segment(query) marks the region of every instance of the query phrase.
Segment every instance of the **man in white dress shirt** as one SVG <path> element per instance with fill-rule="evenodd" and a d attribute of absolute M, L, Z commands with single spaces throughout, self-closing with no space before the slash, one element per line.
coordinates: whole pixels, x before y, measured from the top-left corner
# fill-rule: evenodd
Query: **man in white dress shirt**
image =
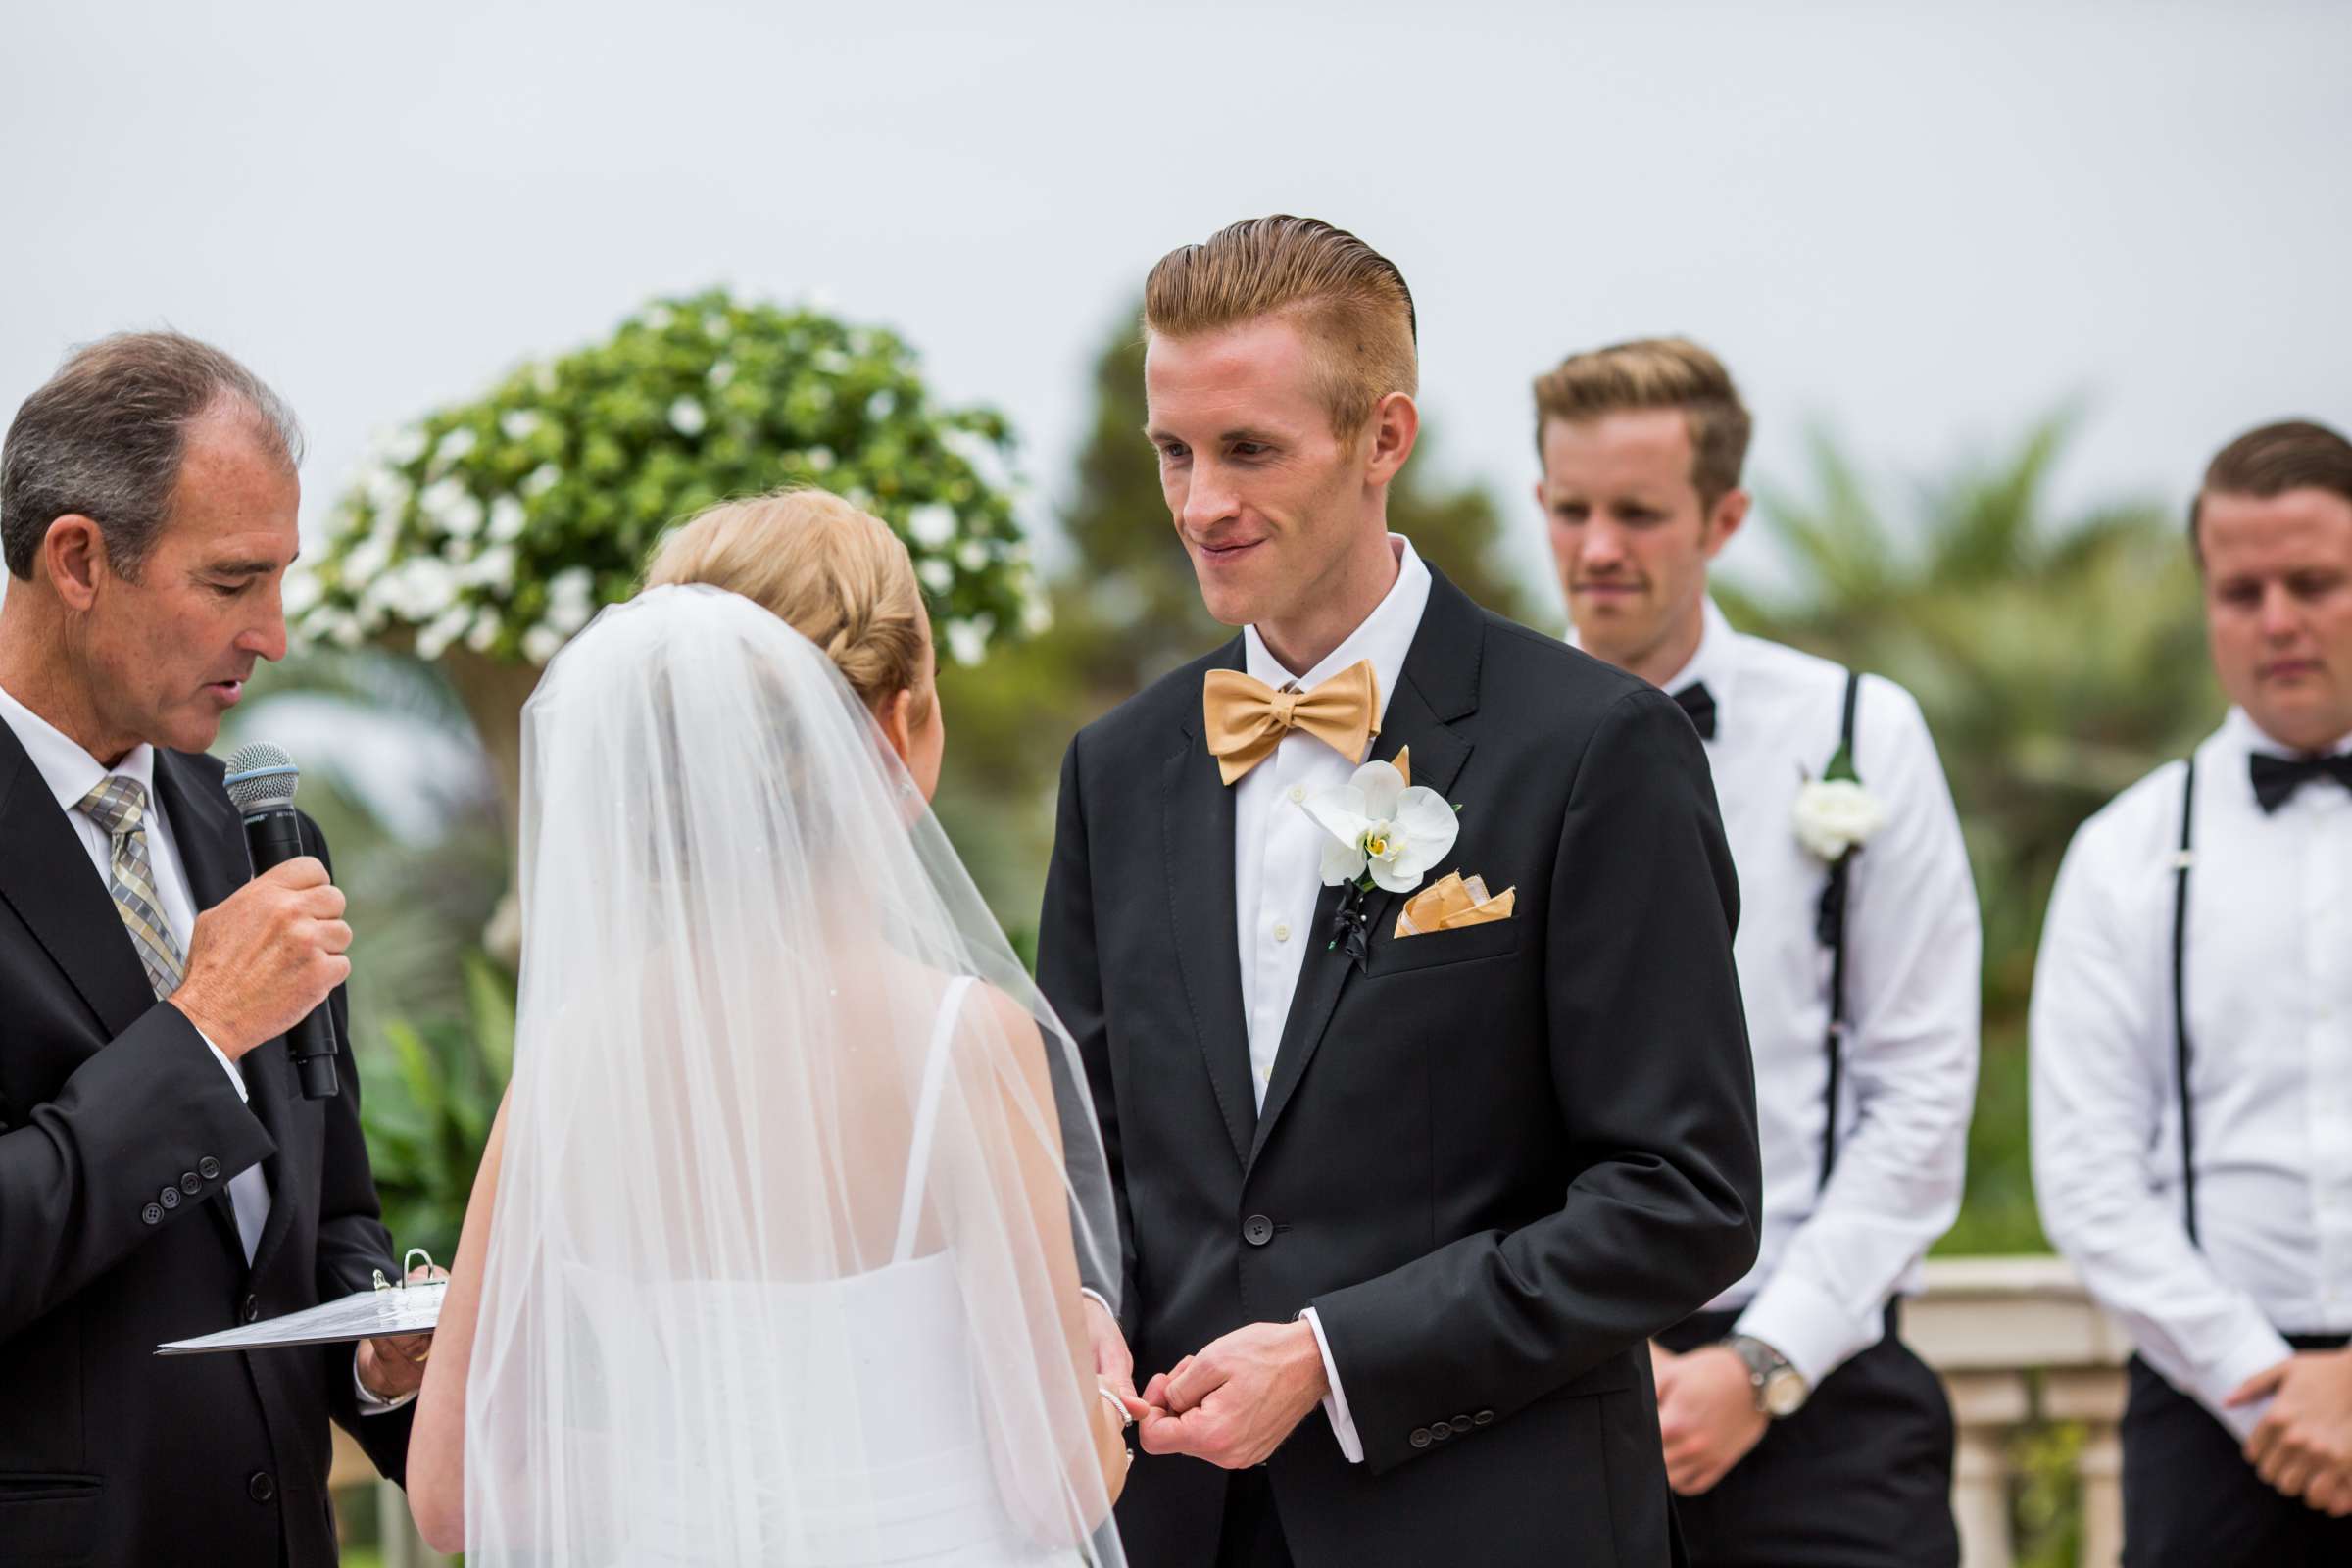
<path fill-rule="evenodd" d="M 1894 1335 L 1894 1296 L 1915 1285 L 1921 1255 L 1957 1216 L 1979 1048 L 1980 916 L 1958 822 L 1933 742 L 1914 700 L 1896 685 L 1734 630 L 1706 593 L 1707 565 L 1745 520 L 1749 498 L 1739 486 L 1750 421 L 1730 376 L 1710 352 L 1684 340 L 1641 340 L 1573 356 L 1536 383 L 1542 506 L 1579 646 L 1663 688 L 1683 705 L 1705 742 L 1743 903 L 1736 952 L 1755 1067 L 1764 1175 L 1762 1250 L 1748 1274 L 1654 1347 L 1665 1460 L 1696 1564 L 1953 1564 L 1959 1550 L 1949 1502 L 1954 1432 L 1938 1380 Z"/>
<path fill-rule="evenodd" d="M 282 1033 L 323 1004 L 340 1024 L 350 933 L 314 826 L 303 822 L 308 855 L 256 878 L 219 762 L 204 754 L 257 662 L 285 653 L 278 583 L 296 549 L 298 434 L 277 397 L 226 354 L 169 332 L 113 337 L 76 353 L 15 416 L 0 462 L 0 539 L 10 579 L 0 614 L 0 1563 L 312 1565 L 335 1560 L 328 1415 L 352 1427 L 386 1475 L 400 1475 L 422 1343 L 398 1341 L 158 1360 L 155 1345 L 287 1312 L 366 1286 L 392 1261 L 361 1138 L 349 1050 L 340 1053 L 341 1095 L 311 1101 L 297 1088 Z"/>
<path fill-rule="evenodd" d="M 2352 1397 L 2352 443 L 2318 425 L 2294 421 L 2256 429 L 2222 450 L 2209 468 L 2190 519 L 2214 666 L 2231 707 L 2216 734 L 2123 793 L 2078 831 L 2056 882 L 2042 939 L 2032 1009 L 2033 1147 L 2036 1189 L 2046 1231 L 2137 1344 L 2124 1427 L 2125 1562 L 2134 1565 L 2352 1563 L 2346 1462 L 2342 1414 Z"/>

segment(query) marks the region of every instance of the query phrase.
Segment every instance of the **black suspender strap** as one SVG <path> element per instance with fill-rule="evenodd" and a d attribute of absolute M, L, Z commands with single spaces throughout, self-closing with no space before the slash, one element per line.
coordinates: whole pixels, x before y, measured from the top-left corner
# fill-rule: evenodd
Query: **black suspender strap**
<path fill-rule="evenodd" d="M 1850 846 L 1831 866 L 1820 904 L 1817 934 L 1831 955 L 1830 1016 L 1826 1039 L 1827 1076 L 1825 1121 L 1820 1185 L 1826 1187 L 1836 1160 L 1842 1061 L 1842 1044 L 1847 1022 L 1845 987 L 1845 918 L 1851 860 L 1855 852 Z M 1854 760 L 1856 713 L 1860 674 L 1848 669 L 1843 699 L 1839 750 L 1851 763 Z"/>
<path fill-rule="evenodd" d="M 2190 870 L 2193 860 L 2193 810 L 2195 784 L 2195 763 L 2193 754 L 2185 763 L 2180 846 L 2176 860 L 2176 892 L 2172 939 L 2172 995 L 2176 1039 L 2176 1060 L 2180 1127 L 2182 1201 L 2187 1234 L 2193 1246 L 2198 1242 L 2192 1106 L 2189 1076 L 2191 1049 L 2185 1006 L 2185 941 Z"/>

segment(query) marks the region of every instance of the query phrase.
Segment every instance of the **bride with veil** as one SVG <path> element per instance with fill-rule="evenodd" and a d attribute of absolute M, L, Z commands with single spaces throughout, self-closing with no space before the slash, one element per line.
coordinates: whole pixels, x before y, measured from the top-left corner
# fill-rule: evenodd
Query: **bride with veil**
<path fill-rule="evenodd" d="M 473 1564 L 1122 1564 L 1109 1515 L 1126 1464 L 1120 1400 L 1099 1387 L 1081 1316 L 1081 1280 L 1119 1279 L 1111 1189 L 1074 1047 L 1020 966 L 925 804 L 939 762 L 932 654 L 907 556 L 880 523 L 832 497 L 805 493 L 728 504 L 689 525 L 653 572 L 740 581 L 760 600 L 698 583 L 658 586 L 605 612 L 556 659 L 526 709 L 520 867 L 524 937 L 514 1071 L 474 1189 L 411 1443 L 409 1492 L 427 1538 Z"/>

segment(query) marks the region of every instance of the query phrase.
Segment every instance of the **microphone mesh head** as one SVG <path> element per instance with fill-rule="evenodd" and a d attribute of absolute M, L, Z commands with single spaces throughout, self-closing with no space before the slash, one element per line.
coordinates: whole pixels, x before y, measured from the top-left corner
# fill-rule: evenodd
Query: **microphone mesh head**
<path fill-rule="evenodd" d="M 271 744 L 257 742 L 240 747 L 227 759 L 225 784 L 227 795 L 240 811 L 252 811 L 290 805 L 299 784 L 299 769 L 285 751 Z"/>

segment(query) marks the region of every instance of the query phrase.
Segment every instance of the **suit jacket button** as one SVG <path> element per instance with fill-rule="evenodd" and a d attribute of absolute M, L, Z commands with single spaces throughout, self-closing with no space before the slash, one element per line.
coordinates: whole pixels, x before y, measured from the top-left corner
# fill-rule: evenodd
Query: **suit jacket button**
<path fill-rule="evenodd" d="M 1415 1428 L 1411 1434 L 1409 1440 L 1412 1446 L 1416 1448 L 1427 1448 L 1431 1444 L 1434 1438 L 1429 1428 Z"/>
<path fill-rule="evenodd" d="M 1481 1427 L 1492 1425 L 1495 1418 L 1494 1412 L 1491 1410 L 1480 1410 L 1472 1417 L 1473 1425 Z"/>
<path fill-rule="evenodd" d="M 251 1323 L 259 1319 L 258 1296 L 249 1294 L 244 1297 L 240 1309 L 243 1321 Z"/>
<path fill-rule="evenodd" d="M 151 1226 L 159 1224 L 164 1216 L 163 1208 L 157 1202 L 148 1202 L 141 1211 L 141 1220 Z"/>
<path fill-rule="evenodd" d="M 167 1185 L 160 1190 L 159 1200 L 165 1209 L 175 1209 L 181 1201 L 181 1195 L 176 1185 Z"/>
<path fill-rule="evenodd" d="M 1466 1415 L 1458 1415 L 1449 1422 L 1450 1430 L 1457 1434 L 1467 1433 L 1472 1430 L 1474 1424 L 1472 1418 Z"/>
<path fill-rule="evenodd" d="M 1253 1214 L 1247 1218 L 1243 1227 L 1243 1237 L 1252 1247 L 1264 1247 L 1272 1240 L 1276 1228 L 1269 1218 L 1261 1214 Z"/>
<path fill-rule="evenodd" d="M 276 1489 L 273 1478 L 268 1472 L 255 1472 L 248 1480 L 248 1494 L 255 1502 L 267 1504 L 274 1497 Z"/>
<path fill-rule="evenodd" d="M 221 1168 L 218 1160 L 212 1156 L 203 1156 L 198 1162 L 197 1169 L 203 1180 L 210 1181 L 218 1178 Z"/>
<path fill-rule="evenodd" d="M 183 1172 L 179 1182 L 180 1191 L 190 1197 L 196 1196 L 202 1189 L 202 1181 L 195 1171 Z"/>
<path fill-rule="evenodd" d="M 1440 1442 L 1447 1441 L 1453 1435 L 1451 1429 L 1446 1423 L 1442 1421 L 1435 1423 L 1429 1429 L 1433 1440 Z"/>

